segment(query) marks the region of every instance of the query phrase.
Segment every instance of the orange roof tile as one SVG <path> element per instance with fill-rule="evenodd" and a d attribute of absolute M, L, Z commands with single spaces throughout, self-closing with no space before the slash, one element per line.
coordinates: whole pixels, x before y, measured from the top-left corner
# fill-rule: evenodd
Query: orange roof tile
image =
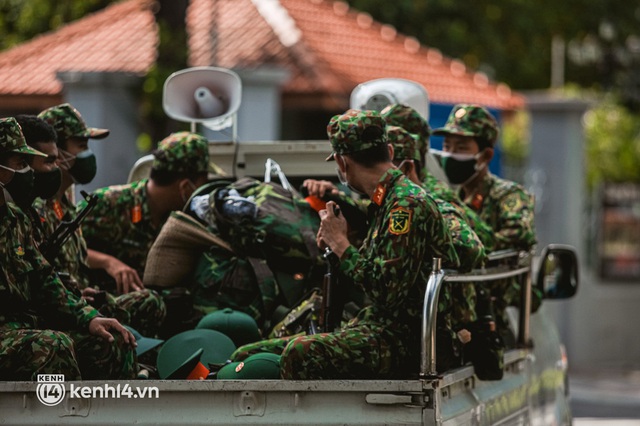
<path fill-rule="evenodd" d="M 0 54 L 0 95 L 28 95 L 33 94 L 44 95 L 59 94 L 62 89 L 61 83 L 56 78 L 56 72 L 63 71 L 98 72 L 127 72 L 144 75 L 156 59 L 157 34 L 154 17 L 149 8 L 152 2 L 148 0 L 131 0 L 115 4 L 75 22 L 64 26 L 58 30 L 35 38 Z"/>
<path fill-rule="evenodd" d="M 525 99 L 504 85 L 491 82 L 484 75 L 466 70 L 462 62 L 444 57 L 440 52 L 423 46 L 415 39 L 398 34 L 392 27 L 375 22 L 369 15 L 350 10 L 346 3 L 330 0 L 191 0 L 187 16 L 191 66 L 211 65 L 237 69 L 247 69 L 269 66 L 286 67 L 292 74 L 283 92 L 289 96 L 321 95 L 346 99 L 356 84 L 376 78 L 397 77 L 417 81 L 425 86 L 433 103 L 473 102 L 500 109 L 522 108 Z M 101 11 L 0 54 L 0 95 L 15 94 L 59 94 L 62 88 L 55 76 L 56 71 L 115 71 L 142 74 L 147 72 L 156 57 L 157 33 L 150 0 L 129 0 L 111 6 Z"/>

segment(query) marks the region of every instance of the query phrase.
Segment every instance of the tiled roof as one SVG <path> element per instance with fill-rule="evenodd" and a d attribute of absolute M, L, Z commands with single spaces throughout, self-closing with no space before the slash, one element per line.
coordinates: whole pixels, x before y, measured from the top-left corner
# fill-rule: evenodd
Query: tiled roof
<path fill-rule="evenodd" d="M 417 81 L 425 86 L 432 102 L 443 103 L 474 102 L 501 109 L 520 108 L 524 103 L 524 98 L 504 85 L 491 82 L 484 75 L 466 70 L 462 62 L 444 57 L 438 51 L 423 46 L 415 39 L 398 34 L 392 27 L 374 22 L 369 15 L 350 10 L 346 3 L 330 0 L 191 0 L 187 16 L 191 66 L 211 65 L 237 69 L 247 69 L 269 66 L 285 67 L 291 72 L 291 78 L 283 88 L 286 96 L 320 95 L 345 99 L 357 84 L 376 78 L 395 77 Z M 149 0 L 130 0 L 110 6 L 101 11 L 0 54 L 0 95 L 15 94 L 60 94 L 61 86 L 54 76 L 57 71 L 116 71 L 144 74 L 156 59 L 157 33 Z"/>
<path fill-rule="evenodd" d="M 113 5 L 68 25 L 63 26 L 59 30 L 39 36 L 27 42 L 0 54 L 0 95 L 49 95 L 61 93 L 62 88 L 61 84 L 56 78 L 56 72 L 63 71 L 98 72 L 126 72 L 144 75 L 154 62 L 156 56 L 157 34 L 154 17 L 150 10 L 151 0 L 131 0 Z"/>

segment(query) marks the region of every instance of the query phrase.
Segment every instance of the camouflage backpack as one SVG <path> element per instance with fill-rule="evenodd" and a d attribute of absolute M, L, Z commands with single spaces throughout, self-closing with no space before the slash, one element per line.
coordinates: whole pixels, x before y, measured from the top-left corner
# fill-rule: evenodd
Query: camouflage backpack
<path fill-rule="evenodd" d="M 296 302 L 310 287 L 321 284 L 325 266 L 316 244 L 316 236 L 320 221 L 317 212 L 294 190 L 284 188 L 291 185 L 257 180 L 247 177 L 231 183 L 213 182 L 200 188 L 189 204 L 189 208 L 194 215 L 207 224 L 210 231 L 218 235 L 230 244 L 235 258 L 249 262 L 254 270 L 258 284 L 276 281 L 283 297 L 282 303 L 288 306 Z M 229 283 L 236 287 L 251 283 Z"/>

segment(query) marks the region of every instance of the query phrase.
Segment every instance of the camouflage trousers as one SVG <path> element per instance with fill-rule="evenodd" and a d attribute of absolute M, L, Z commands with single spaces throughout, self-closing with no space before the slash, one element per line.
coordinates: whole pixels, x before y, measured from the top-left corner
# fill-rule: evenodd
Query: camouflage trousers
<path fill-rule="evenodd" d="M 100 313 L 108 317 L 116 318 L 123 324 L 131 327 L 138 331 L 141 335 L 149 337 L 156 336 L 166 316 L 166 306 L 161 296 L 156 291 L 145 289 L 140 291 L 135 291 L 118 296 L 107 293 L 106 303 L 99 309 Z"/>
<path fill-rule="evenodd" d="M 136 351 L 125 344 L 120 333 L 114 333 L 115 341 L 110 343 L 99 337 L 76 331 L 64 332 L 53 330 L 23 329 L 0 329 L 0 380 L 36 381 L 38 374 L 65 374 L 65 380 L 88 380 L 130 379 L 135 378 L 137 371 Z"/>
<path fill-rule="evenodd" d="M 292 336 L 284 338 L 266 340 L 246 345 L 237 349 L 231 357 L 232 361 L 239 361 L 255 353 L 262 352 L 269 352 L 281 354 L 281 376 L 285 379 L 365 379 L 406 377 L 418 370 L 417 344 L 410 344 L 397 333 L 381 325 L 359 324 L 349 326 L 338 332 L 303 336 Z"/>

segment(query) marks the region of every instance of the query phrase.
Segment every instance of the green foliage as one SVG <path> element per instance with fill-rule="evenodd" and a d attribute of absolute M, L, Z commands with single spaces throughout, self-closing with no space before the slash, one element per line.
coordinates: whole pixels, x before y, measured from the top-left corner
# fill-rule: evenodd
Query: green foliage
<path fill-rule="evenodd" d="M 589 187 L 593 189 L 600 183 L 605 181 L 618 182 L 625 182 L 629 181 L 640 182 L 640 117 L 638 113 L 631 112 L 611 97 L 607 97 L 600 103 L 586 113 L 584 119 L 587 148 L 587 176 Z"/>
<path fill-rule="evenodd" d="M 64 24 L 83 17 L 90 13 L 97 11 L 114 2 L 114 0 L 53 1 L 49 0 L 0 0 L 0 46 L 0 50 L 4 50 L 43 33 L 54 30 Z"/>
<path fill-rule="evenodd" d="M 501 140 L 502 148 L 504 155 L 505 161 L 514 166 L 520 166 L 524 165 L 530 149 L 530 136 L 529 132 L 530 126 L 530 116 L 528 112 L 524 111 L 518 111 L 506 118 L 502 124 L 501 132 L 502 132 Z"/>
<path fill-rule="evenodd" d="M 469 68 L 482 71 L 497 81 L 504 81 L 517 90 L 545 88 L 550 86 L 551 42 L 554 35 L 560 35 L 564 40 L 582 42 L 588 34 L 600 41 L 599 26 L 605 21 L 615 23 L 616 38 L 608 43 L 624 49 L 629 35 L 640 34 L 639 28 L 640 10 L 637 3 L 623 0 L 588 2 L 576 0 L 541 0 L 537 1 L 515 0 L 482 0 L 470 1 L 436 0 L 348 0 L 349 4 L 359 10 L 370 13 L 376 20 L 393 25 L 402 33 L 413 36 L 429 47 L 436 48 L 448 56 L 462 59 Z M 575 64 L 567 61 L 566 80 L 587 87 L 606 84 L 638 68 L 638 64 L 625 63 L 621 58 L 612 58 L 603 43 L 603 55 L 594 63 Z"/>

